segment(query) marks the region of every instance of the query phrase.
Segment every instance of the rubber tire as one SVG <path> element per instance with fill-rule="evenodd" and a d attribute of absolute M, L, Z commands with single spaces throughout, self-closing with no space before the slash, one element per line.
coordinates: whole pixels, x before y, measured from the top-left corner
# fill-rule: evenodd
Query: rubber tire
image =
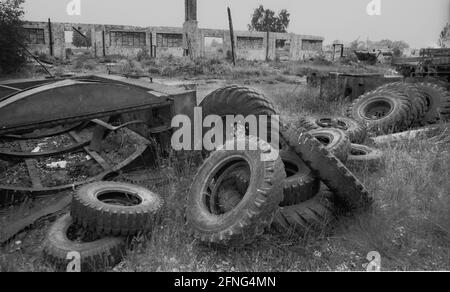
<path fill-rule="evenodd" d="M 286 162 L 290 163 L 296 166 L 299 170 L 298 172 L 291 176 L 286 177 L 283 182 L 283 199 L 279 206 L 286 206 L 298 204 L 306 201 L 314 197 L 320 191 L 320 180 L 316 177 L 308 166 L 300 159 L 296 153 L 291 151 L 281 150 L 280 155 L 286 170 Z M 248 173 L 244 171 L 236 173 L 236 179 L 238 188 L 242 188 L 243 185 L 246 191 L 248 184 Z"/>
<path fill-rule="evenodd" d="M 335 219 L 334 212 L 335 214 L 335 208 L 333 200 L 334 194 L 328 190 L 323 190 L 315 197 L 309 200 L 299 204 L 279 208 L 275 216 L 271 227 L 276 231 L 283 234 L 290 234 L 294 232 L 300 235 L 304 235 L 313 232 L 317 232 L 325 230 Z"/>
<path fill-rule="evenodd" d="M 384 156 L 382 151 L 363 145 L 355 144 L 351 144 L 351 150 L 347 162 L 347 166 L 357 169 L 367 169 L 373 171 L 377 169 L 382 165 Z M 365 154 L 362 155 L 351 154 L 355 150 Z"/>
<path fill-rule="evenodd" d="M 220 116 L 229 115 L 242 115 L 245 117 L 249 115 L 253 115 L 257 116 L 262 115 L 272 116 L 278 114 L 272 101 L 259 92 L 249 88 L 235 85 L 231 85 L 214 91 L 205 97 L 200 104 L 204 116 L 211 115 L 216 115 Z"/>
<path fill-rule="evenodd" d="M 354 101 L 347 111 L 348 116 L 366 125 L 368 130 L 380 134 L 386 134 L 404 130 L 411 126 L 413 122 L 412 115 L 413 107 L 410 101 L 406 98 L 393 91 L 384 89 L 378 90 L 379 89 L 366 93 Z M 373 120 L 366 117 L 361 113 L 362 108 L 367 104 L 379 101 L 380 100 L 391 104 L 392 108 L 391 112 L 381 119 Z"/>
<path fill-rule="evenodd" d="M 418 89 L 426 98 L 429 105 L 428 110 L 425 115 L 425 122 L 430 123 L 436 123 L 439 119 L 446 121 L 450 120 L 450 92 L 443 87 L 436 84 L 430 83 L 419 83 L 415 84 Z"/>
<path fill-rule="evenodd" d="M 349 210 L 361 210 L 369 208 L 373 202 L 373 200 L 361 182 L 331 153 L 316 139 L 308 133 L 303 133 L 296 129 L 291 128 L 282 124 L 282 135 L 289 145 L 300 157 L 319 177 L 330 190 L 334 193 L 336 198 Z"/>
<path fill-rule="evenodd" d="M 107 237 L 93 242 L 81 243 L 69 240 L 67 236 L 67 232 L 70 226 L 74 223 L 70 215 L 67 214 L 56 221 L 50 228 L 44 241 L 44 258 L 50 263 L 54 265 L 59 271 L 65 271 L 70 260 L 66 259 L 69 252 L 78 252 L 81 257 L 81 271 L 95 271 L 104 270 L 105 268 L 114 266 L 120 262 L 124 253 L 125 245 L 125 239 L 118 237 Z"/>
<path fill-rule="evenodd" d="M 276 108 L 272 100 L 265 96 L 261 93 L 250 88 L 234 85 L 233 85 L 218 89 L 206 96 L 200 104 L 204 118 L 209 115 L 216 115 L 222 117 L 229 115 L 235 116 L 240 115 L 244 116 L 244 118 L 250 115 L 253 115 L 257 117 L 262 116 L 267 116 L 269 121 L 270 121 L 269 117 L 275 116 L 278 117 Z M 267 128 L 268 139 L 270 140 L 270 136 L 272 125 Z"/>
<path fill-rule="evenodd" d="M 308 133 L 317 139 L 321 137 L 327 138 L 331 142 L 326 145 L 324 144 L 325 148 L 335 155 L 341 162 L 346 162 L 351 145 L 350 140 L 342 130 L 331 128 L 320 128 L 322 129 L 317 129 L 309 131 Z"/>
<path fill-rule="evenodd" d="M 395 92 L 403 96 L 409 100 L 413 108 L 412 113 L 412 123 L 420 124 L 423 123 L 424 118 L 426 113 L 428 109 L 427 102 L 425 96 L 419 91 L 417 87 L 409 83 L 401 82 L 391 82 L 393 83 L 388 83 L 378 88 L 378 90 L 387 90 Z"/>
<path fill-rule="evenodd" d="M 123 236 L 134 235 L 140 232 L 151 232 L 154 226 L 156 216 L 163 203 L 162 199 L 157 195 L 145 188 L 131 184 L 114 182 L 97 182 L 81 187 L 74 196 L 71 207 L 71 214 L 75 222 L 87 229 L 102 235 L 121 235 Z M 133 206 L 117 206 L 105 203 L 97 199 L 97 195 L 106 192 L 121 192 L 130 193 L 136 196 L 141 200 L 140 204 Z"/>
<path fill-rule="evenodd" d="M 367 131 L 365 125 L 351 118 L 338 116 L 301 116 L 298 122 L 299 126 L 304 128 L 308 131 L 323 128 L 336 128 L 344 131 L 349 138 L 351 143 L 362 143 L 366 140 Z M 321 125 L 320 121 L 325 119 L 333 120 L 342 125 L 342 127 L 330 126 L 326 126 Z"/>
<path fill-rule="evenodd" d="M 282 198 L 282 182 L 286 176 L 282 162 L 280 157 L 268 157 L 263 161 L 260 154 L 266 154 L 273 150 L 268 143 L 253 137 L 245 138 L 246 149 L 256 149 L 249 146 L 256 147 L 261 150 L 248 151 L 226 150 L 220 149 L 212 154 L 199 169 L 193 180 L 189 194 L 186 212 L 187 226 L 193 236 L 203 242 L 210 243 L 231 244 L 241 245 L 245 244 L 264 232 L 265 227 L 270 226 L 274 215 Z M 213 215 L 207 208 L 203 199 L 203 195 L 206 183 L 226 164 L 238 158 L 247 161 L 252 172 L 248 189 L 239 204 L 229 212 L 221 215 Z M 230 141 L 224 146 L 230 149 L 234 146 Z"/>

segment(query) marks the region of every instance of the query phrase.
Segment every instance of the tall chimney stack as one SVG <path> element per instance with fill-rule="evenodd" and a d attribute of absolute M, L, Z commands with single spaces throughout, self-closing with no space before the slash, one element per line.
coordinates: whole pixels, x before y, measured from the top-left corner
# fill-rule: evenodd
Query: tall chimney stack
<path fill-rule="evenodd" d="M 197 0 L 185 0 L 185 21 L 197 21 Z"/>
<path fill-rule="evenodd" d="M 183 25 L 184 33 L 184 44 L 186 51 L 191 59 L 196 58 L 200 56 L 201 46 L 201 41 L 198 32 L 197 9 L 197 0 L 185 0 L 185 9 L 186 19 Z"/>

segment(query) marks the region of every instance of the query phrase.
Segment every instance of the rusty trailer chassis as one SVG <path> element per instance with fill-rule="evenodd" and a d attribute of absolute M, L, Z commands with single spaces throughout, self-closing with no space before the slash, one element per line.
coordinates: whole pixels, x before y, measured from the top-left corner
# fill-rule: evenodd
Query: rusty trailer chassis
<path fill-rule="evenodd" d="M 152 166 L 154 157 L 153 141 L 164 143 L 171 131 L 171 120 L 174 115 L 183 114 L 192 117 L 196 101 L 196 92 L 180 88 L 154 84 L 142 79 L 130 79 L 118 76 L 106 75 L 92 75 L 61 79 L 49 79 L 0 82 L 0 141 L 17 141 L 23 150 L 24 141 L 28 139 L 37 139 L 67 134 L 75 141 L 73 145 L 60 149 L 37 153 L 27 152 L 0 151 L 0 159 L 11 161 L 25 161 L 33 187 L 0 185 L 0 204 L 15 200 L 16 195 L 26 195 L 39 196 L 55 193 L 87 183 L 104 179 L 109 176 L 140 165 Z M 103 172 L 85 180 L 65 185 L 49 187 L 43 186 L 36 174 L 35 159 L 80 151 L 86 151 L 102 168 Z M 101 143 L 108 133 L 123 129 L 138 141 L 133 154 L 116 165 L 111 165 L 100 155 Z M 87 124 L 94 125 L 91 139 L 84 140 L 77 136 L 76 130 L 87 126 Z"/>

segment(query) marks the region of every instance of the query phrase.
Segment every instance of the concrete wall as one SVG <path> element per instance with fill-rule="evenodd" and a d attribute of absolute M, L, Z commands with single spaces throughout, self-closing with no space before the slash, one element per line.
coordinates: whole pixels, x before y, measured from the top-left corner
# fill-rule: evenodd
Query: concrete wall
<path fill-rule="evenodd" d="M 25 30 L 26 29 L 28 28 L 33 29 L 44 29 L 44 44 L 37 44 L 29 45 L 29 47 L 33 53 L 38 54 L 36 55 L 43 54 L 49 54 L 50 52 L 49 35 L 48 24 L 44 23 L 28 23 L 24 25 Z"/>
<path fill-rule="evenodd" d="M 135 56 L 140 52 L 145 50 L 158 58 L 171 56 L 180 57 L 187 55 L 188 49 L 190 54 L 193 58 L 204 57 L 225 58 L 231 51 L 231 42 L 229 30 L 203 29 L 198 27 L 197 20 L 189 20 L 181 27 L 141 27 L 117 25 L 103 25 L 68 23 L 52 23 L 53 47 L 55 57 L 66 58 L 66 49 L 72 46 L 65 44 L 65 31 L 73 31 L 72 26 L 90 34 L 92 41 L 92 46 L 87 49 L 98 56 L 103 56 L 103 33 L 106 55 L 114 55 Z M 270 33 L 267 41 L 267 33 L 261 32 L 235 31 L 236 54 L 238 58 L 249 60 L 266 60 L 266 55 L 273 60 L 282 56 L 292 60 L 302 60 L 310 58 L 322 50 L 323 38 L 314 36 L 300 35 L 285 33 Z M 145 32 L 145 45 L 117 46 L 111 41 L 111 32 Z M 44 54 L 50 54 L 49 26 L 47 22 L 27 22 L 24 28 L 39 28 L 44 30 L 45 44 L 29 45 L 31 51 Z M 173 46 L 161 46 L 158 42 L 158 34 L 178 34 L 182 36 L 182 42 Z M 223 38 L 223 48 L 213 54 L 205 48 L 205 37 Z M 283 40 L 288 46 L 284 48 L 276 48 L 277 41 Z M 267 42 L 270 47 L 267 55 Z M 317 45 L 308 45 L 312 41 Z"/>

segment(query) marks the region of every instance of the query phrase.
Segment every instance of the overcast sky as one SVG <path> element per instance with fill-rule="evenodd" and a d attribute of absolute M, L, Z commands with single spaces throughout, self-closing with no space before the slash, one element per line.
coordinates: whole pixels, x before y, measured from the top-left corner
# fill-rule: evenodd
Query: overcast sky
<path fill-rule="evenodd" d="M 199 26 L 203 28 L 228 28 L 226 7 L 230 6 L 232 10 L 235 29 L 246 30 L 253 10 L 260 4 L 277 12 L 282 9 L 287 9 L 291 14 L 291 23 L 289 27 L 289 32 L 322 36 L 325 37 L 325 43 L 330 43 L 337 39 L 347 42 L 357 38 L 375 40 L 386 38 L 394 40 L 404 40 L 412 46 L 417 48 L 431 45 L 437 41 L 440 32 L 446 23 L 450 21 L 450 0 L 381 0 L 381 16 L 369 16 L 366 12 L 366 6 L 371 0 L 216 0 L 198 0 L 198 14 Z M 66 11 L 66 5 L 72 0 L 26 0 L 25 8 L 26 12 L 26 20 L 45 21 L 49 16 L 53 21 L 110 24 L 121 24 L 145 26 L 181 26 L 184 20 L 184 0 L 81 0 L 81 16 L 69 16 Z"/>

